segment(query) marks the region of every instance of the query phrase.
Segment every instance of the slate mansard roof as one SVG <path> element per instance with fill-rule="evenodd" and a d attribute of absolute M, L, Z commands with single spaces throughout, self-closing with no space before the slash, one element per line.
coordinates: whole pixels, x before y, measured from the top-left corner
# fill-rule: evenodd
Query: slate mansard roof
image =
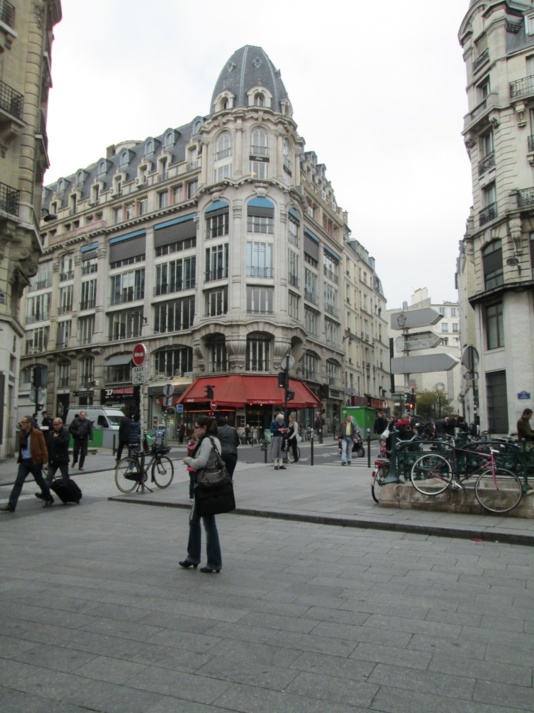
<path fill-rule="evenodd" d="M 261 47 L 246 45 L 235 52 L 224 66 L 215 85 L 210 108 L 210 113 L 214 113 L 216 99 L 225 89 L 235 95 L 234 106 L 248 106 L 248 93 L 253 87 L 262 86 L 272 94 L 272 108 L 276 111 L 280 111 L 281 102 L 290 100 L 281 78 L 280 70 L 276 69 L 266 53 Z"/>

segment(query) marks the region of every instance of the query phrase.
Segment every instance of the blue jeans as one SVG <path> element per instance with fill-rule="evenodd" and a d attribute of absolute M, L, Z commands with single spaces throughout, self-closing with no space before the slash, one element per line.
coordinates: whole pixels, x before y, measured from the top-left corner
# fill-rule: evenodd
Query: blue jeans
<path fill-rule="evenodd" d="M 345 436 L 343 437 L 341 442 L 342 448 L 342 455 L 341 462 L 345 463 L 346 462 L 351 463 L 352 458 L 353 438 Z"/>
<path fill-rule="evenodd" d="M 31 473 L 35 481 L 40 488 L 45 500 L 50 501 L 54 501 L 49 488 L 42 474 L 42 464 L 33 464 L 28 458 L 19 463 L 17 475 L 15 483 L 9 497 L 8 506 L 11 509 L 15 509 L 25 481 L 28 475 Z"/>
<path fill-rule="evenodd" d="M 187 550 L 187 559 L 194 564 L 199 564 L 201 560 L 201 529 L 200 522 L 202 518 L 206 536 L 207 566 L 213 569 L 222 569 L 222 557 L 218 533 L 214 515 L 202 516 L 198 515 L 195 504 L 194 504 L 190 514 L 189 527 L 189 536 Z"/>

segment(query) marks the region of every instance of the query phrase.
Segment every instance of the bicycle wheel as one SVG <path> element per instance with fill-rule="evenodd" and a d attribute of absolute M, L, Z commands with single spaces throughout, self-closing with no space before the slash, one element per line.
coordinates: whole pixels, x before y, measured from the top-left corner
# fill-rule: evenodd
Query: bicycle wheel
<path fill-rule="evenodd" d="M 130 493 L 138 486 L 140 478 L 137 461 L 129 456 L 120 460 L 115 469 L 115 482 L 117 487 L 121 492 L 126 494 Z"/>
<path fill-rule="evenodd" d="M 517 475 L 510 471 L 503 468 L 495 468 L 495 473 L 494 475 L 491 467 L 484 470 L 477 479 L 475 485 L 475 495 L 480 505 L 485 509 L 494 513 L 505 513 L 510 511 L 518 505 L 522 497 L 523 491 L 521 482 Z"/>
<path fill-rule="evenodd" d="M 379 496 L 384 479 L 386 478 L 389 472 L 389 466 L 380 466 L 377 470 L 372 479 L 371 490 L 372 497 L 375 503 L 379 504 Z"/>
<path fill-rule="evenodd" d="M 439 494 L 445 491 L 451 482 L 452 478 L 452 471 L 449 463 L 443 456 L 435 454 L 425 454 L 416 460 L 413 465 L 411 470 L 410 477 L 412 484 L 417 491 L 425 495 L 434 496 Z"/>
<path fill-rule="evenodd" d="M 155 460 L 152 466 L 151 473 L 152 480 L 155 482 L 158 487 L 162 489 L 168 487 L 172 482 L 174 475 L 174 466 L 170 458 L 166 456 L 161 456 Z"/>
<path fill-rule="evenodd" d="M 292 449 L 287 450 L 287 458 L 289 463 L 299 462 L 297 461 L 300 460 L 300 449 L 297 445 L 297 458 L 296 462 L 295 460 Z"/>

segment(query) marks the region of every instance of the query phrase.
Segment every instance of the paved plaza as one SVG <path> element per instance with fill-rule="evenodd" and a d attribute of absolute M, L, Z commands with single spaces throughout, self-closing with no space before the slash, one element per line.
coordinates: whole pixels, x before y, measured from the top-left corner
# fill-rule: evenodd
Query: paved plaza
<path fill-rule="evenodd" d="M 81 504 L 41 509 L 33 483 L 27 483 L 15 514 L 0 515 L 2 553 L 0 655 L 0 710 L 4 713 L 202 713 L 232 711 L 247 713 L 352 713 L 377 710 L 386 713 L 502 713 L 533 710 L 534 622 L 534 547 L 512 542 L 530 542 L 534 523 L 515 518 L 459 515 L 378 508 L 370 498 L 370 472 L 361 462 L 351 468 L 303 463 L 278 472 L 263 464 L 239 463 L 235 475 L 238 512 L 217 517 L 223 553 L 223 571 L 217 576 L 179 568 L 177 561 L 185 556 L 188 528 L 187 472 L 178 462 L 175 480 L 167 490 L 125 497 L 116 491 L 112 471 L 90 472 L 75 477 L 85 493 Z M 2 505 L 10 492 L 5 479 L 0 491 Z"/>

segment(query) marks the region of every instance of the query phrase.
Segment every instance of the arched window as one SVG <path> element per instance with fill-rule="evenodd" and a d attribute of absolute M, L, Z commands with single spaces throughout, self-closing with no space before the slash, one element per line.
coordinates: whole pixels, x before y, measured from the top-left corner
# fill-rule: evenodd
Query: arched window
<path fill-rule="evenodd" d="M 315 353 L 311 352 L 306 352 L 304 356 L 302 365 L 303 371 L 303 377 L 308 380 L 313 381 L 320 381 L 319 374 L 320 376 L 320 359 Z"/>
<path fill-rule="evenodd" d="M 341 388 L 341 382 L 340 377 L 341 373 L 341 369 L 340 365 L 336 362 L 332 360 L 327 360 L 326 365 L 326 369 L 327 381 L 328 385 L 337 388 Z"/>
<path fill-rule="evenodd" d="M 119 160 L 119 164 L 121 168 L 128 166 L 129 162 L 129 152 L 126 148 L 120 153 Z"/>
<path fill-rule="evenodd" d="M 228 358 L 225 340 L 223 335 L 219 334 L 211 337 L 207 343 L 209 358 L 208 371 L 211 373 L 217 373 L 226 372 L 228 369 Z"/>
<path fill-rule="evenodd" d="M 153 139 L 148 139 L 145 144 L 144 153 L 145 156 L 150 155 L 154 152 L 155 144 Z"/>
<path fill-rule="evenodd" d="M 246 357 L 246 370 L 256 372 L 268 372 L 270 367 L 270 348 L 271 336 L 260 333 L 255 333 L 248 336 L 247 340 Z"/>
<path fill-rule="evenodd" d="M 171 346 L 156 351 L 154 358 L 154 364 L 156 376 L 165 376 L 169 377 L 178 376 L 182 377 L 187 373 L 191 372 L 193 368 L 193 353 L 191 347 L 181 346 Z"/>
<path fill-rule="evenodd" d="M 254 96 L 254 106 L 261 107 L 265 106 L 265 99 L 263 93 L 259 92 L 256 92 Z"/>
<path fill-rule="evenodd" d="M 174 130 L 171 129 L 166 132 L 164 140 L 164 145 L 166 148 L 170 148 L 174 146 L 175 140 L 175 134 Z"/>
<path fill-rule="evenodd" d="M 232 176 L 232 135 L 228 130 L 220 134 L 216 142 L 214 168 L 214 181 L 217 182 Z"/>

